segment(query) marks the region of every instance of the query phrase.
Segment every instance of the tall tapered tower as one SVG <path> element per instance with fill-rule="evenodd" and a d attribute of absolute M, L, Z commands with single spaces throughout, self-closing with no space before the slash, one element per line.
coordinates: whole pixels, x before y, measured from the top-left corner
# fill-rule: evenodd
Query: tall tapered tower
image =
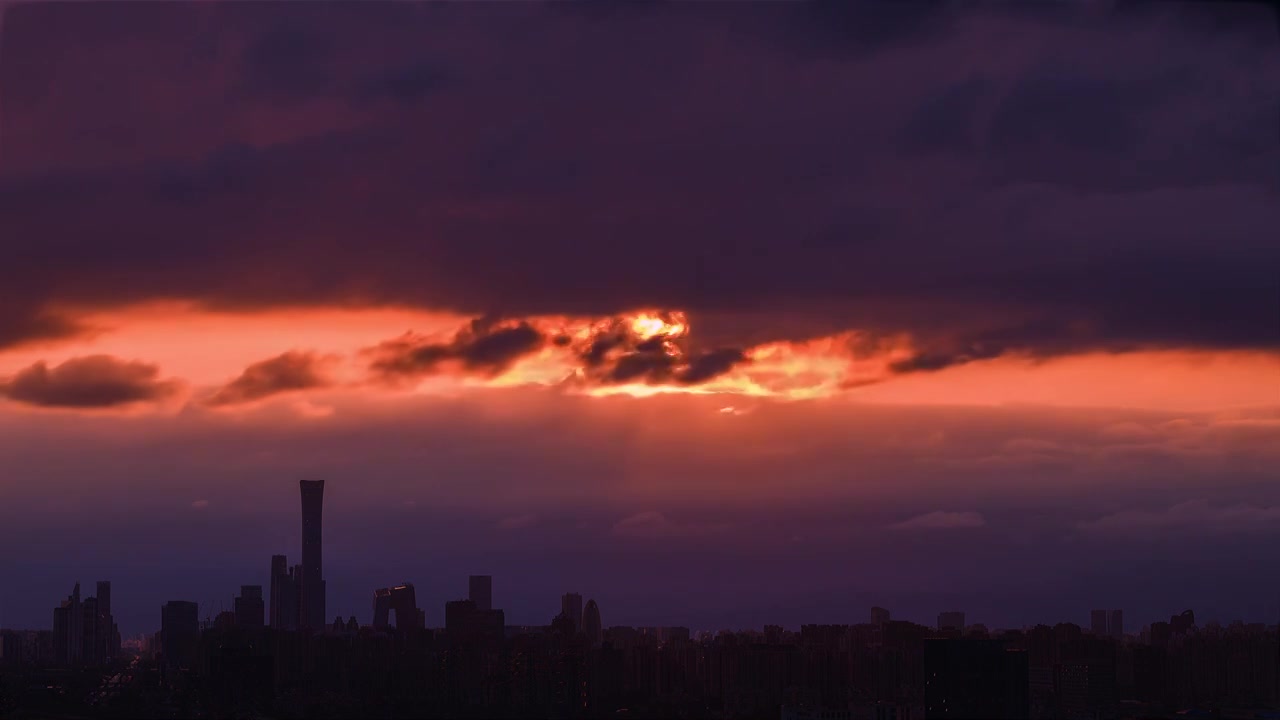
<path fill-rule="evenodd" d="M 322 515 L 324 480 L 300 480 L 302 508 L 302 575 L 300 579 L 301 601 L 300 623 L 302 627 L 320 630 L 325 627 L 326 610 L 325 603 L 325 586 L 322 563 Z"/>

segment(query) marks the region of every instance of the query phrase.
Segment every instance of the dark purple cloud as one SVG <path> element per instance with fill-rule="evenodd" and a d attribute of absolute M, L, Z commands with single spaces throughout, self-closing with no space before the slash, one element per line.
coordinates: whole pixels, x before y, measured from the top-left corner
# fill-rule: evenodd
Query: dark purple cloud
<path fill-rule="evenodd" d="M 86 327 L 72 319 L 43 309 L 19 299 L 15 298 L 0 307 L 0 349 L 11 347 L 37 341 L 57 340 L 75 336 L 87 331 Z"/>
<path fill-rule="evenodd" d="M 447 342 L 437 342 L 410 335 L 387 341 L 367 351 L 373 358 L 370 368 L 376 375 L 388 380 L 425 376 L 439 372 L 444 361 L 456 361 L 464 370 L 490 376 L 501 373 L 522 357 L 536 351 L 546 343 L 544 333 L 524 321 L 502 326 L 492 319 L 477 319 Z"/>
<path fill-rule="evenodd" d="M 486 317 L 474 320 L 448 340 L 419 337 L 411 333 L 364 350 L 372 374 L 381 380 L 396 382 L 453 370 L 489 377 L 503 373 L 520 360 L 551 345 L 564 350 L 570 382 L 606 385 L 625 383 L 673 383 L 691 385 L 705 383 L 749 361 L 743 350 L 734 348 L 703 350 L 684 336 L 684 329 L 645 334 L 632 327 L 629 318 L 607 318 L 580 338 L 539 328 L 536 319 L 514 320 Z M 674 323 L 676 315 L 660 314 L 663 322 Z"/>
<path fill-rule="evenodd" d="M 161 380 L 156 366 L 140 362 L 128 362 L 104 354 L 71 359 L 51 368 L 44 362 L 39 362 L 0 382 L 0 395 L 14 402 L 49 408 L 112 408 L 160 400 L 173 395 L 180 388 L 176 382 Z"/>
<path fill-rule="evenodd" d="M 248 366 L 242 374 L 209 397 L 206 402 L 212 406 L 230 406 L 252 402 L 283 393 L 328 387 L 334 383 L 324 369 L 325 359 L 313 353 L 292 351 Z"/>
<path fill-rule="evenodd" d="M 1036 354 L 1146 346 L 1280 347 L 1280 254 L 1268 230 L 1280 225 L 1280 111 L 1270 90 L 1280 62 L 1247 22 L 1189 23 L 1178 8 L 1107 14 L 1079 7 L 1037 11 L 932 4 L 844 6 L 830 3 L 630 8 L 436 4 L 159 6 L 109 4 L 20 5 L 6 15 L 0 72 L 5 125 L 0 210 L 12 231 L 0 282 L 30 302 L 0 319 L 0 338 L 31 336 L 36 310 L 55 300 L 103 304 L 179 296 L 223 307 L 393 302 L 507 317 L 566 313 L 605 316 L 636 307 L 680 308 L 726 347 L 850 327 L 916 334 L 930 354 L 1000 335 L 1005 347 Z M 1255 7 L 1216 12 L 1217 17 L 1256 17 Z M 1006 36 L 1022 39 L 1007 53 L 990 52 Z M 636 357 L 626 371 L 661 362 Z M 50 60 L 48 46 L 72 48 Z"/>

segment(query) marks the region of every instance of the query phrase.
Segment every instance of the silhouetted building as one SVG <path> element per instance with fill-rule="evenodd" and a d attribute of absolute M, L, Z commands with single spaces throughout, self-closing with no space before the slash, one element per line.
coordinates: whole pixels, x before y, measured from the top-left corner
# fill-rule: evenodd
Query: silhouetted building
<path fill-rule="evenodd" d="M 501 643 L 504 637 L 505 623 L 503 610 L 479 610 L 470 599 L 447 602 L 445 608 L 445 625 L 446 635 L 451 645 L 457 647 L 491 647 Z"/>
<path fill-rule="evenodd" d="M 1104 637 L 1108 635 L 1107 617 L 1107 611 L 1100 609 L 1091 610 L 1091 617 L 1090 628 L 1093 635 L 1100 637 Z"/>
<path fill-rule="evenodd" d="M 924 643 L 924 677 L 925 717 L 964 720 L 1002 720 L 1030 718 L 1028 654 L 1024 651 L 1007 649 L 1002 641 L 969 639 L 926 639 Z"/>
<path fill-rule="evenodd" d="M 1058 698 L 1059 709 L 1066 718 L 1096 718 L 1107 719 L 1116 717 L 1116 670 L 1114 659 L 1096 653 L 1092 658 L 1067 661 L 1057 665 L 1055 669 L 1054 687 Z"/>
<path fill-rule="evenodd" d="M 80 593 L 80 585 L 77 581 L 70 596 L 62 602 L 60 606 L 54 610 L 54 627 L 55 661 L 60 665 L 75 665 L 81 663 L 83 658 L 83 610 Z"/>
<path fill-rule="evenodd" d="M 582 630 L 593 648 L 600 647 L 603 641 L 603 631 L 600 611 L 596 601 L 593 599 L 588 601 L 584 609 L 582 619 Z"/>
<path fill-rule="evenodd" d="M 965 628 L 965 613 L 960 611 L 948 611 L 939 614 L 937 620 L 937 626 L 939 630 L 953 630 L 959 632 L 963 632 Z"/>
<path fill-rule="evenodd" d="M 474 602 L 470 600 L 447 601 L 445 609 L 445 627 L 447 632 L 452 633 L 463 629 L 468 619 L 477 609 Z"/>
<path fill-rule="evenodd" d="M 257 585 L 241 586 L 240 596 L 234 598 L 234 616 L 236 625 L 248 628 L 262 628 L 264 624 L 264 603 L 262 593 L 262 587 Z"/>
<path fill-rule="evenodd" d="M 469 593 L 468 597 L 476 606 L 477 610 L 487 611 L 492 609 L 492 577 L 487 575 L 473 575 L 469 577 Z"/>
<path fill-rule="evenodd" d="M 1164 649 L 1168 647 L 1172 634 L 1170 623 L 1164 622 L 1155 622 L 1149 626 L 1148 641 L 1151 646 Z"/>
<path fill-rule="evenodd" d="M 1171 616 L 1169 623 L 1172 634 L 1183 634 L 1196 627 L 1194 611 L 1189 609 L 1184 611 L 1180 615 Z"/>
<path fill-rule="evenodd" d="M 216 615 L 213 622 L 213 628 L 220 631 L 229 631 L 234 629 L 237 625 L 237 621 L 235 612 L 230 610 L 223 610 Z"/>
<path fill-rule="evenodd" d="M 105 645 L 102 641 L 104 633 L 101 627 L 101 620 L 96 597 L 90 597 L 83 600 L 82 605 L 82 631 L 81 642 L 82 646 L 81 657 L 84 664 L 91 666 L 101 665 L 105 659 Z"/>
<path fill-rule="evenodd" d="M 1123 638 L 1124 634 L 1123 611 L 1119 609 L 1115 609 L 1111 611 L 1108 629 L 1109 636 L 1118 640 Z"/>
<path fill-rule="evenodd" d="M 889 610 L 881 607 L 876 606 L 871 608 L 871 623 L 876 626 L 883 626 L 891 621 L 891 614 Z"/>
<path fill-rule="evenodd" d="M 162 651 L 165 665 L 171 668 L 189 668 L 194 666 L 200 635 L 197 603 L 188 601 L 169 601 L 162 607 L 161 630 Z"/>
<path fill-rule="evenodd" d="M 102 665 L 118 654 L 120 646 L 118 630 L 109 609 L 111 601 L 110 582 L 101 580 L 97 585 L 102 597 L 80 598 L 80 584 L 76 583 L 72 592 L 54 611 L 54 629 L 52 635 L 51 662 L 63 666 L 95 666 Z"/>
<path fill-rule="evenodd" d="M 561 614 L 571 621 L 576 632 L 582 629 L 582 596 L 577 593 L 567 593 L 562 596 L 562 601 Z"/>
<path fill-rule="evenodd" d="M 383 588 L 375 591 L 374 600 L 373 627 L 381 631 L 391 628 L 390 613 L 395 612 L 395 628 L 400 629 L 421 629 L 425 623 L 424 613 L 416 606 L 416 594 L 414 586 L 410 582 L 393 588 Z"/>
<path fill-rule="evenodd" d="M 97 581 L 96 586 L 96 603 L 97 607 L 96 634 L 95 643 L 98 647 L 96 654 L 104 663 L 120 655 L 121 641 L 119 632 L 112 613 L 111 581 Z"/>
<path fill-rule="evenodd" d="M 111 581 L 98 581 L 96 584 L 96 596 L 98 610 L 102 615 L 109 616 L 112 614 L 111 598 Z"/>
<path fill-rule="evenodd" d="M 26 649 L 23 635 L 17 632 L 9 630 L 0 630 L 0 666 L 10 666 L 22 664 L 25 660 Z"/>
<path fill-rule="evenodd" d="M 300 583 L 300 626 L 308 628 L 321 629 L 325 628 L 325 582 L 323 578 L 322 549 L 322 519 L 324 480 L 299 480 L 302 503 L 302 573 Z"/>
<path fill-rule="evenodd" d="M 283 630 L 296 630 L 298 625 L 298 604 L 297 579 L 288 565 L 286 555 L 273 555 L 271 561 L 270 606 L 269 623 L 272 628 Z"/>

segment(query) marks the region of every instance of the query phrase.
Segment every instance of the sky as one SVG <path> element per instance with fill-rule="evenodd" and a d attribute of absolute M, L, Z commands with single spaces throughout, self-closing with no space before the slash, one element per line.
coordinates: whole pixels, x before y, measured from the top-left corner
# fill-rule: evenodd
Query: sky
<path fill-rule="evenodd" d="M 1280 15 L 1264 3 L 519 3 L 133 3 L 105 1 L 0 5 L 0 627 L 44 628 L 74 583 L 112 579 L 115 613 L 125 635 L 156 630 L 165 600 L 193 600 L 213 616 L 246 584 L 267 585 L 270 555 L 300 556 L 299 478 L 325 478 L 325 563 L 329 614 L 369 621 L 374 589 L 412 581 L 430 624 L 443 623 L 443 602 L 465 596 L 467 574 L 490 574 L 509 624 L 545 624 L 570 590 L 599 601 L 605 626 L 681 624 L 701 629 L 866 621 L 871 604 L 926 624 L 945 609 L 993 627 L 1086 619 L 1091 608 L 1122 608 L 1132 629 L 1190 607 L 1203 619 L 1275 621 L 1280 612 L 1280 131 Z"/>

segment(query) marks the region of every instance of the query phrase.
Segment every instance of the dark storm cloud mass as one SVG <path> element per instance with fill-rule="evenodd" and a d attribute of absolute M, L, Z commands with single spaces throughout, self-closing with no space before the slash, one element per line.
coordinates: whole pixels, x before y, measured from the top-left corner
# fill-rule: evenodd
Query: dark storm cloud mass
<path fill-rule="evenodd" d="M 230 406 L 251 402 L 287 392 L 327 387 L 333 384 L 324 369 L 324 358 L 313 353 L 292 351 L 251 365 L 237 378 L 213 394 L 206 402 L 211 406 Z"/>
<path fill-rule="evenodd" d="M 650 334 L 639 332 L 624 319 L 615 318 L 596 326 L 586 338 L 576 342 L 568 336 L 558 339 L 557 345 L 572 348 L 577 364 L 575 380 L 604 384 L 632 383 L 697 385 L 715 379 L 737 366 L 748 362 L 745 352 L 737 348 L 718 348 L 711 350 L 696 348 L 686 336 L 685 317 L 661 312 L 656 318 L 667 324 L 667 330 Z"/>
<path fill-rule="evenodd" d="M 550 346 L 563 352 L 568 362 L 566 382 L 593 385 L 610 385 L 626 383 L 697 385 L 709 381 L 748 361 L 743 349 L 727 348 L 704 350 L 693 347 L 683 336 L 684 328 L 644 333 L 634 329 L 627 318 L 604 319 L 578 337 L 534 326 L 537 319 L 516 320 L 487 317 L 474 320 L 447 340 L 421 337 L 410 333 L 362 351 L 370 359 L 369 369 L 376 379 L 394 382 L 460 369 L 464 373 L 490 378 L 506 371 L 522 359 Z M 656 317 L 666 323 L 683 321 L 670 313 L 660 313 Z"/>
<path fill-rule="evenodd" d="M 71 319 L 43 309 L 29 305 L 15 298 L 0 306 L 0 350 L 33 342 L 63 339 L 81 334 L 88 329 Z"/>
<path fill-rule="evenodd" d="M 375 374 L 386 380 L 420 377 L 438 372 L 445 361 L 455 361 L 468 371 L 487 376 L 496 375 L 507 369 L 520 358 L 537 350 L 546 342 L 545 334 L 524 321 L 502 326 L 496 320 L 485 318 L 475 320 L 447 342 L 436 342 L 410 334 L 388 341 L 366 351 L 374 358 L 369 367 Z"/>
<path fill-rule="evenodd" d="M 0 382 L 0 395 L 14 402 L 47 408 L 112 408 L 165 399 L 176 393 L 180 386 L 174 381 L 160 380 L 157 366 L 139 362 L 128 362 L 104 354 L 68 360 L 51 368 L 44 362 L 39 362 Z"/>
<path fill-rule="evenodd" d="M 680 308 L 725 347 L 846 328 L 917 335 L 921 370 L 971 356 L 975 343 L 1033 355 L 1144 346 L 1280 348 L 1280 248 L 1271 238 L 1280 223 L 1280 110 L 1273 91 L 1280 60 L 1248 22 L 1189 23 L 1177 7 L 1111 14 L 1065 6 L 1043 11 L 945 4 L 798 4 L 565 8 L 522 5 L 378 4 L 179 6 L 107 3 L 18 6 L 6 15 L 0 61 L 4 122 L 0 214 L 9 226 L 0 283 L 30 301 L 0 315 L 0 341 L 42 333 L 37 309 L 61 300 L 103 304 L 178 296 L 226 307 L 343 303 L 402 303 L 507 317 L 568 313 L 607 316 L 637 307 Z M 429 370 L 446 357 L 488 372 L 540 342 L 527 331 L 469 349 L 406 345 L 406 371 Z M 608 367 L 615 380 L 678 373 L 665 357 L 637 349 Z M 646 49 L 659 39 L 665 51 L 656 61 Z M 1254 17 L 1254 7 L 1214 13 Z"/>

